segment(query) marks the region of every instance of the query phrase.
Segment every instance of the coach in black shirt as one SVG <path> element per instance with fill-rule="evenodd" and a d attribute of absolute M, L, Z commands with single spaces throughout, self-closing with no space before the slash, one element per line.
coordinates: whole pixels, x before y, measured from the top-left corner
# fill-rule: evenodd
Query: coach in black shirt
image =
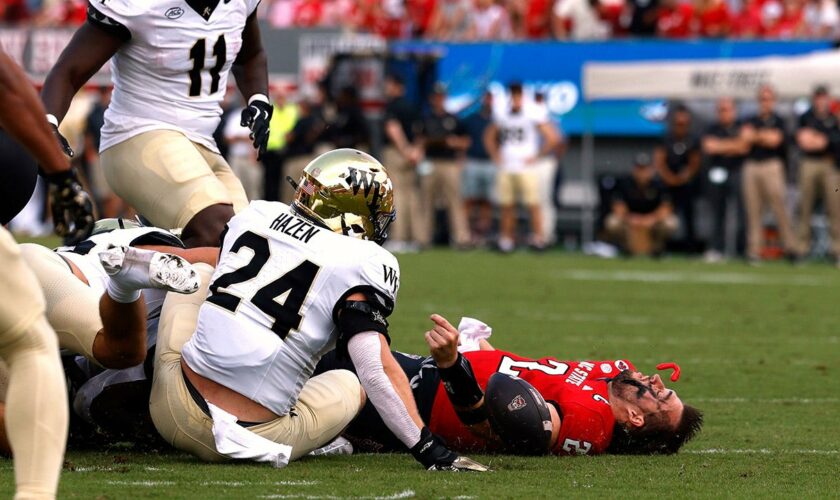
<path fill-rule="evenodd" d="M 660 178 L 668 189 L 675 211 L 679 216 L 684 229 L 684 239 L 681 245 L 687 250 L 692 251 L 696 246 L 694 212 L 694 205 L 699 192 L 698 175 L 701 165 L 700 143 L 692 131 L 692 116 L 690 110 L 683 105 L 677 105 L 672 113 L 669 128 L 660 145 L 655 148 L 653 161 Z"/>
<path fill-rule="evenodd" d="M 799 254 L 804 255 L 809 252 L 811 245 L 811 217 L 815 201 L 822 198 L 830 223 L 832 240 L 832 250 L 836 258 L 840 256 L 840 197 L 835 191 L 840 183 L 834 149 L 839 134 L 838 121 L 831 111 L 830 97 L 827 88 L 821 86 L 814 90 L 811 108 L 799 118 L 796 141 L 801 151 L 799 166 L 799 179 L 800 199 L 798 233 Z"/>
<path fill-rule="evenodd" d="M 723 97 L 717 101 L 717 121 L 708 127 L 702 138 L 702 151 L 706 159 L 707 171 L 707 191 L 712 210 L 712 233 L 709 247 L 704 257 L 707 262 L 717 262 L 722 260 L 725 249 L 726 219 L 727 208 L 734 203 L 737 211 L 736 238 L 737 251 L 743 251 L 743 204 L 741 200 L 742 185 L 741 178 L 741 169 L 744 158 L 750 147 L 740 138 L 740 125 L 737 119 L 737 110 L 735 101 L 729 97 Z"/>
<path fill-rule="evenodd" d="M 663 185 L 655 178 L 656 172 L 648 155 L 641 154 L 636 157 L 631 175 L 619 180 L 615 189 L 611 212 L 604 223 L 609 237 L 625 250 L 633 254 L 653 253 L 658 254 L 663 250 L 666 239 L 678 229 L 678 220 L 673 212 L 669 194 Z"/>
<path fill-rule="evenodd" d="M 750 148 L 743 167 L 743 192 L 747 223 L 747 258 L 753 262 L 760 260 L 764 241 L 764 229 L 762 217 L 765 206 L 769 205 L 775 217 L 784 249 L 788 255 L 795 255 L 795 244 L 788 214 L 785 205 L 785 193 L 786 189 L 785 176 L 786 144 L 787 136 L 783 120 L 775 111 L 776 98 L 774 90 L 768 86 L 763 86 L 758 93 L 759 114 L 745 121 L 741 128 L 741 138 Z"/>
<path fill-rule="evenodd" d="M 452 242 L 456 247 L 465 247 L 469 242 L 469 233 L 465 209 L 461 193 L 461 176 L 466 151 L 470 144 L 469 133 L 457 117 L 445 110 L 446 89 L 439 83 L 434 89 L 430 97 L 430 111 L 424 116 L 421 137 L 426 157 L 432 169 L 427 172 L 421 172 L 421 186 L 423 213 L 425 224 L 429 231 L 420 243 L 425 246 L 431 243 L 433 214 L 436 198 L 440 197 L 446 206 L 449 218 L 449 229 Z"/>
<path fill-rule="evenodd" d="M 395 199 L 395 208 L 399 215 L 390 230 L 388 246 L 392 251 L 401 251 L 410 249 L 419 243 L 429 231 L 424 225 L 425 221 L 420 215 L 422 211 L 416 168 L 422 157 L 422 149 L 417 142 L 417 133 L 422 125 L 418 107 L 404 96 L 406 91 L 403 80 L 396 75 L 388 75 L 385 79 L 385 93 L 388 99 L 385 110 L 384 131 L 386 145 L 383 151 L 383 162 L 388 171 L 398 195 Z"/>

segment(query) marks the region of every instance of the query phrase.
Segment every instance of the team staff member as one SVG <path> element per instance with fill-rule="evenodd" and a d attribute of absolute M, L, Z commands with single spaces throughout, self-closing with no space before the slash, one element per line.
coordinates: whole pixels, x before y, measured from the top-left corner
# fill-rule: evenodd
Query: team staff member
<path fill-rule="evenodd" d="M 472 236 L 472 244 L 480 246 L 486 244 L 492 227 L 493 219 L 493 203 L 495 195 L 495 188 L 496 168 L 491 160 L 483 141 L 483 137 L 486 129 L 491 124 L 493 108 L 493 94 L 486 90 L 482 95 L 480 108 L 465 118 L 463 124 L 470 138 L 470 144 L 466 154 L 466 161 L 462 176 L 462 193 L 468 222 L 473 218 L 473 211 L 477 212 L 474 217 L 474 223 L 470 224 Z"/>
<path fill-rule="evenodd" d="M 743 251 L 743 204 L 741 200 L 741 169 L 744 157 L 750 148 L 740 137 L 740 125 L 737 119 L 736 101 L 729 97 L 723 97 L 717 101 L 717 121 L 708 127 L 701 140 L 701 148 L 708 162 L 707 177 L 708 194 L 712 210 L 712 234 L 709 248 L 704 257 L 707 262 L 719 262 L 723 257 L 725 251 L 726 217 L 727 207 L 734 203 L 737 211 L 736 238 L 738 251 Z"/>
<path fill-rule="evenodd" d="M 741 127 L 740 138 L 751 147 L 743 167 L 743 192 L 747 222 L 747 257 L 750 262 L 758 262 L 761 257 L 760 253 L 764 243 L 764 227 L 762 219 L 765 206 L 769 205 L 775 216 L 784 249 L 788 255 L 795 255 L 795 243 L 789 217 L 785 205 L 785 190 L 786 132 L 782 118 L 775 111 L 776 98 L 774 89 L 768 86 L 762 86 L 758 93 L 759 111 L 757 115 L 746 120 Z"/>
<path fill-rule="evenodd" d="M 657 254 L 663 250 L 667 238 L 677 230 L 679 223 L 673 212 L 671 201 L 667 191 L 655 177 L 655 171 L 647 154 L 641 154 L 636 157 L 631 175 L 619 180 L 616 189 L 611 212 L 605 222 L 606 230 L 611 238 L 632 254 L 645 253 Z"/>
<path fill-rule="evenodd" d="M 447 209 L 451 242 L 458 248 L 465 248 L 469 243 L 469 232 L 465 209 L 461 196 L 461 178 L 465 151 L 469 147 L 470 139 L 468 133 L 456 116 L 445 110 L 446 88 L 438 82 L 434 88 L 430 97 L 431 110 L 424 116 L 421 140 L 424 144 L 425 158 L 431 163 L 431 171 L 421 176 L 421 200 L 423 225 L 427 230 L 419 243 L 423 246 L 429 246 L 432 241 L 434 212 L 438 194 L 442 197 Z"/>
<path fill-rule="evenodd" d="M 796 137 L 796 141 L 802 153 L 799 165 L 799 179 L 800 199 L 798 233 L 799 252 L 800 256 L 808 255 L 811 245 L 811 217 L 816 200 L 822 198 L 830 224 L 832 240 L 832 251 L 835 257 L 840 259 L 840 199 L 836 192 L 840 179 L 834 154 L 835 146 L 840 138 L 840 129 L 837 118 L 831 111 L 831 98 L 826 87 L 821 86 L 816 88 L 813 94 L 811 108 L 800 117 Z"/>
<path fill-rule="evenodd" d="M 545 243 L 537 173 L 534 168 L 538 159 L 554 151 L 559 140 L 556 129 L 551 125 L 545 107 L 525 106 L 522 86 L 519 82 L 509 85 L 510 101 L 508 108 L 496 114 L 492 124 L 487 128 L 484 137 L 485 146 L 494 162 L 498 167 L 497 184 L 498 202 L 501 207 L 499 249 L 503 252 L 511 252 L 515 249 L 516 205 L 519 201 L 529 209 L 531 230 L 529 240 L 530 245 L 538 249 L 544 248 Z"/>
<path fill-rule="evenodd" d="M 701 163 L 700 144 L 691 131 L 692 116 L 690 110 L 683 105 L 678 105 L 673 112 L 669 128 L 661 143 L 654 149 L 653 158 L 654 165 L 660 178 L 667 188 L 675 211 L 680 218 L 685 231 L 684 247 L 689 251 L 693 250 L 696 243 L 695 233 L 694 206 L 698 192 L 697 175 L 700 171 Z"/>
<path fill-rule="evenodd" d="M 405 84 L 398 75 L 388 75 L 385 80 L 385 93 L 389 100 L 385 110 L 384 135 L 386 139 L 386 145 L 383 152 L 383 163 L 387 166 L 395 189 L 400 194 L 395 198 L 396 210 L 400 215 L 394 224 L 388 246 L 396 251 L 408 249 L 418 244 L 429 231 L 423 219 L 420 193 L 418 188 L 419 182 L 416 169 L 422 157 L 422 149 L 418 143 L 417 136 L 421 126 L 421 117 L 416 108 L 407 98 Z"/>
<path fill-rule="evenodd" d="M 0 225 L 0 273 L 3 277 L 3 284 L 0 288 L 0 357 L 8 366 L 9 376 L 4 413 L 6 425 L 0 427 L 0 435 L 6 433 L 14 455 L 16 499 L 55 498 L 63 460 L 68 424 L 68 413 L 66 405 L 55 403 L 63 400 L 66 389 L 55 334 L 44 316 L 45 308 L 44 298 L 33 274 L 22 258 L 20 250 L 11 235 Z M 25 73 L 0 48 L 0 126 L 23 144 L 47 172 L 62 172 L 72 181 L 68 160 L 62 154 L 49 127 L 43 120 L 43 108 Z M 0 200 L 6 210 L 7 197 Z M 1 172 L 14 166 L 4 165 Z"/>
<path fill-rule="evenodd" d="M 218 125 L 230 70 L 234 72 L 239 90 L 248 102 L 240 121 L 252 131 L 255 148 L 265 151 L 272 109 L 268 99 L 266 57 L 262 46 L 256 14 L 257 0 L 230 2 L 198 0 L 175 6 L 163 0 L 140 2 L 113 0 L 89 3 L 87 21 L 76 32 L 45 80 L 42 97 L 49 113 L 48 120 L 57 128 L 75 94 L 106 61 L 112 59 L 113 98 L 106 112 L 101 139 L 101 163 L 107 180 L 113 191 L 159 228 L 181 228 L 186 246 L 218 246 L 222 230 L 235 211 L 245 207 L 247 200 L 243 187 L 221 155 L 212 136 Z"/>

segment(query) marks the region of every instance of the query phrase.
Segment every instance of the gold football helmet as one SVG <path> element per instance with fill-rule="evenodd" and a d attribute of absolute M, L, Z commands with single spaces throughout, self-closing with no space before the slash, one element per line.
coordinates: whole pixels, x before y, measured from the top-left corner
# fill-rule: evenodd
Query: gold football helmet
<path fill-rule="evenodd" d="M 296 188 L 292 209 L 298 214 L 335 232 L 357 238 L 371 240 L 381 245 L 387 237 L 387 229 L 396 217 L 394 205 L 393 185 L 384 166 L 371 156 L 355 149 L 337 149 L 321 155 L 308 164 Z"/>

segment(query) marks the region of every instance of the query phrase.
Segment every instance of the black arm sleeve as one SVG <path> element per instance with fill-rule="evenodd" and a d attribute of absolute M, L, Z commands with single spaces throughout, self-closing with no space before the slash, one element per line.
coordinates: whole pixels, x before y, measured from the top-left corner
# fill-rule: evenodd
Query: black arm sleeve
<path fill-rule="evenodd" d="M 132 36 L 130 30 L 123 24 L 101 12 L 94 7 L 91 3 L 88 3 L 87 12 L 87 20 L 91 25 L 95 26 L 120 39 L 124 42 L 130 40 Z"/>

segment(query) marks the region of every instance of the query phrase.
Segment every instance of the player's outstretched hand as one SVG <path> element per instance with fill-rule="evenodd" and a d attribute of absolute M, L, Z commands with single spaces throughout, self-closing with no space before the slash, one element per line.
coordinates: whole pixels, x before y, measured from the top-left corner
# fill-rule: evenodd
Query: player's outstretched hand
<path fill-rule="evenodd" d="M 447 368 L 453 365 L 457 361 L 458 355 L 458 349 L 459 331 L 443 317 L 437 314 L 433 314 L 430 318 L 435 324 L 433 328 L 425 333 L 425 338 L 431 354 L 436 363 L 439 368 Z"/>
<path fill-rule="evenodd" d="M 250 138 L 253 140 L 254 148 L 258 150 L 258 159 L 260 159 L 266 150 L 270 131 L 269 126 L 273 111 L 273 107 L 266 96 L 261 94 L 256 94 L 249 99 L 247 107 L 242 111 L 241 118 L 241 126 L 249 128 L 251 131 Z"/>
<path fill-rule="evenodd" d="M 92 232 L 95 221 L 93 210 L 93 204 L 89 195 L 84 190 L 76 174 L 75 169 L 71 169 L 67 171 L 44 175 L 50 187 L 51 208 L 56 234 L 63 237 L 65 244 L 72 245 L 76 244 L 87 238 Z"/>
<path fill-rule="evenodd" d="M 55 116 L 47 114 L 47 121 L 50 123 L 53 133 L 58 141 L 63 153 L 72 158 L 76 155 L 73 150 L 70 146 L 68 141 L 60 132 L 58 128 L 58 121 Z"/>
<path fill-rule="evenodd" d="M 489 468 L 466 457 L 460 456 L 448 449 L 441 441 L 438 437 L 432 434 L 428 427 L 424 427 L 421 431 L 420 441 L 414 446 L 410 450 L 415 459 L 423 465 L 427 470 L 434 471 L 463 471 L 484 472 L 489 471 Z"/>

